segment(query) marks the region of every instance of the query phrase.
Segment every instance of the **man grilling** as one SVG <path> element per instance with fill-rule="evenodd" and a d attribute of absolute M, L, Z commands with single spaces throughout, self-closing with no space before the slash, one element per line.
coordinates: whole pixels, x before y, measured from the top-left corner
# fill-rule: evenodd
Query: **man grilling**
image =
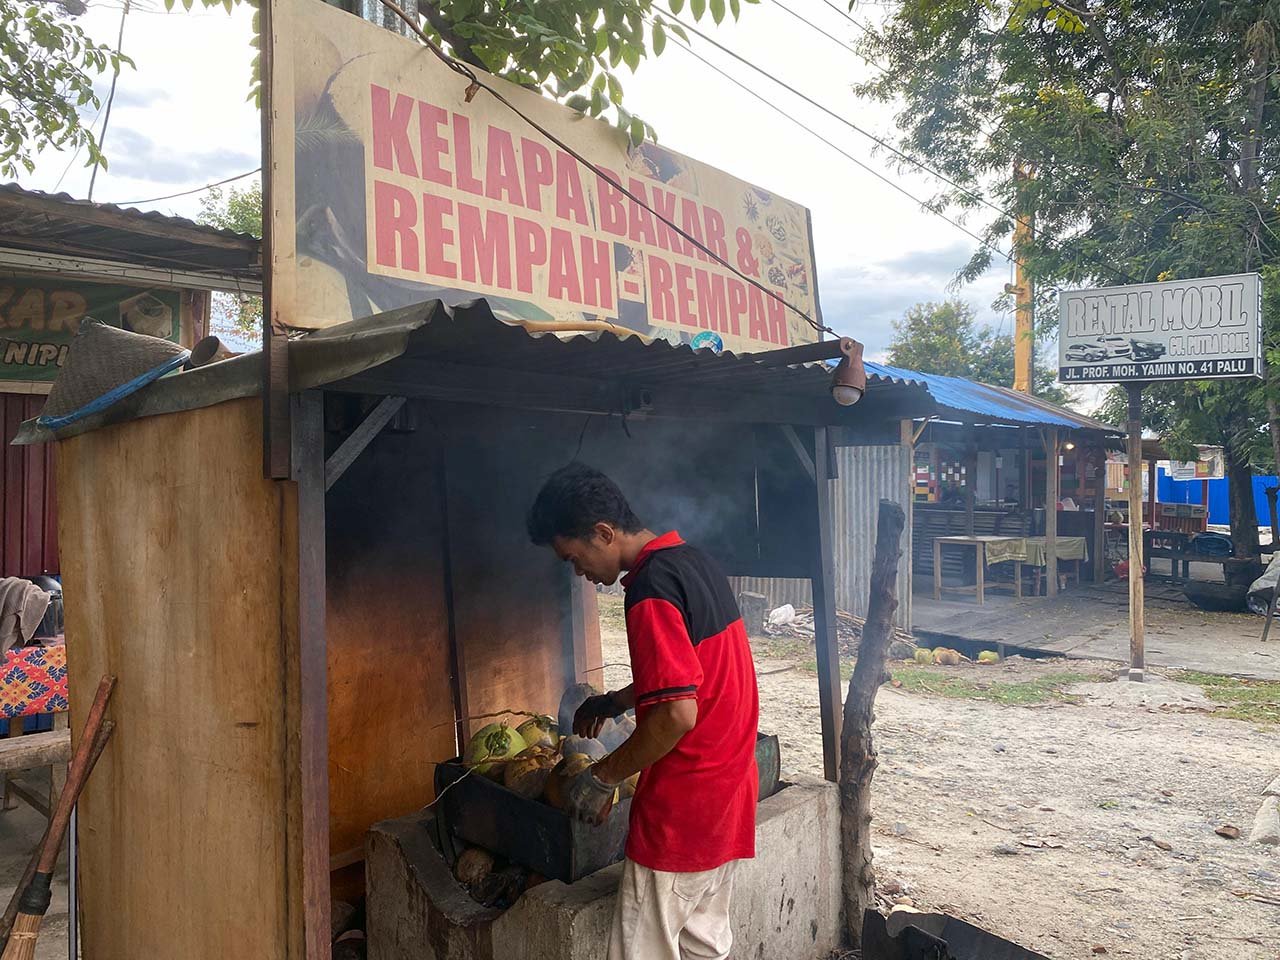
<path fill-rule="evenodd" d="M 627 633 L 634 682 L 625 688 L 588 699 L 574 716 L 574 733 L 595 738 L 605 721 L 635 707 L 636 731 L 618 749 L 580 774 L 568 788 L 569 814 L 592 823 L 602 823 L 611 810 L 616 786 L 637 772 L 641 774 L 631 807 L 626 859 L 609 946 L 609 960 L 723 960 L 733 946 L 728 914 L 736 861 L 753 857 L 758 779 L 755 760 L 758 701 L 755 672 L 745 628 L 727 579 L 710 556 L 683 541 L 675 530 L 659 536 L 643 526 L 616 485 L 600 471 L 573 462 L 549 477 L 528 514 L 528 533 L 535 544 L 547 545 L 579 575 L 597 584 L 612 584 L 623 570 Z"/>

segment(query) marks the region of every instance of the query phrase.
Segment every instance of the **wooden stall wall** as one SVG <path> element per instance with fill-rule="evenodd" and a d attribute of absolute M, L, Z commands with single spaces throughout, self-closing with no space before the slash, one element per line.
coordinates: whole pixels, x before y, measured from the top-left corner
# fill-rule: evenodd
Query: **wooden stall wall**
<path fill-rule="evenodd" d="M 45 573 L 56 574 L 59 569 L 54 457 L 56 448 L 52 445 L 15 447 L 10 444 L 22 422 L 36 416 L 46 400 L 43 395 L 0 393 L 0 424 L 2 428 L 0 452 L 0 577 L 29 576 Z"/>
<path fill-rule="evenodd" d="M 329 731 L 330 841 L 335 866 L 361 858 L 366 831 L 374 822 L 418 810 L 433 798 L 434 763 L 456 755 L 445 559 L 440 436 L 423 420 L 414 430 L 397 429 L 420 419 L 414 406 L 397 422 L 383 429 L 327 493 L 327 620 Z M 344 402 L 331 397 L 330 414 Z M 350 886 L 348 875 L 337 882 L 338 887 Z M 330 434 L 330 445 L 343 436 Z"/>
<path fill-rule="evenodd" d="M 88 433 L 61 443 L 58 456 L 61 542 L 76 545 L 63 558 L 73 731 L 81 728 L 96 682 L 107 672 L 119 677 L 108 715 L 118 726 L 79 804 L 84 959 L 133 960 L 141 958 L 297 960 L 301 955 L 302 912 L 297 899 L 299 786 L 288 764 L 287 657 L 296 616 L 296 487 L 262 479 L 259 400 L 247 399 L 185 413 L 149 418 Z"/>

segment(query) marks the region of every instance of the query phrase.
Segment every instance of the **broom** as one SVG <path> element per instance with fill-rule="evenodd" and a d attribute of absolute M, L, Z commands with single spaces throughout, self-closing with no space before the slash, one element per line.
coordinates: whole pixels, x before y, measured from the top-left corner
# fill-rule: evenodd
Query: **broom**
<path fill-rule="evenodd" d="M 33 960 L 40 927 L 51 900 L 50 884 L 58 853 L 74 806 L 84 786 L 95 759 L 94 751 L 101 732 L 103 747 L 114 725 L 104 721 L 105 710 L 116 681 L 114 676 L 104 676 L 100 683 L 68 771 L 68 778 L 46 832 L 32 878 L 27 884 L 18 902 L 18 912 L 1 960 Z"/>

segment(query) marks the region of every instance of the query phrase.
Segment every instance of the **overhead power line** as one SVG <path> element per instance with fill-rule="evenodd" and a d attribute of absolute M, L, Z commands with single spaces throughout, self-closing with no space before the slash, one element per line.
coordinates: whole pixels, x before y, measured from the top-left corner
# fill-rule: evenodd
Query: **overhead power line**
<path fill-rule="evenodd" d="M 116 205 L 125 206 L 130 206 L 167 200 L 202 192 L 249 177 L 260 172 L 261 166 L 252 170 L 218 181 L 195 188 L 168 195 L 137 200 L 121 201 Z"/>
<path fill-rule="evenodd" d="M 98 149 L 102 149 L 105 143 L 111 116 L 112 108 L 120 72 L 120 66 L 119 59 L 121 55 L 124 29 L 127 16 L 129 12 L 129 0 L 125 0 L 122 7 L 115 53 L 115 63 L 109 92 L 106 104 L 102 130 L 98 140 Z M 92 200 L 93 193 L 100 164 L 95 162 L 91 173 L 91 177 L 88 189 L 87 199 Z"/>

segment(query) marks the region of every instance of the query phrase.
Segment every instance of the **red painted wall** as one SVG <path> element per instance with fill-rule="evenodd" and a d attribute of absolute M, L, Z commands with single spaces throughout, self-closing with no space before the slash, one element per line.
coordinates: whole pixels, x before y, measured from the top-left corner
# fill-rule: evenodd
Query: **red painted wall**
<path fill-rule="evenodd" d="M 26 576 L 59 572 L 55 486 L 54 445 L 16 447 L 9 445 L 22 422 L 37 415 L 46 398 L 39 396 L 0 393 L 0 424 L 2 428 L 3 445 L 0 449 L 0 576 Z"/>

